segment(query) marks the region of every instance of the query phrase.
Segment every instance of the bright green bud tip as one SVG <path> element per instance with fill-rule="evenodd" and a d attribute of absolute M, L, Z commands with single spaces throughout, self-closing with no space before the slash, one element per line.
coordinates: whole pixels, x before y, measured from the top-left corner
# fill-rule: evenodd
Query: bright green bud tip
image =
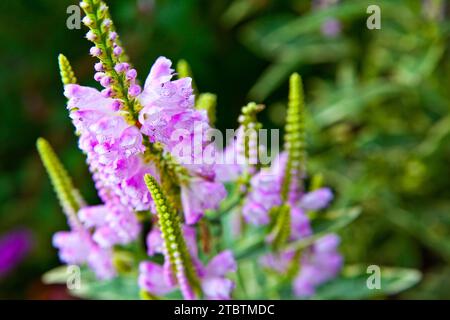
<path fill-rule="evenodd" d="M 68 60 L 63 54 L 59 54 L 58 58 L 58 62 L 60 71 L 61 78 L 64 85 L 70 84 L 74 84 L 78 81 L 77 80 L 74 73 L 69 61 Z"/>
<path fill-rule="evenodd" d="M 285 148 L 288 154 L 288 159 L 285 171 L 283 184 L 281 193 L 283 200 L 286 200 L 291 189 L 293 179 L 300 180 L 306 169 L 305 160 L 306 162 L 305 141 L 305 126 L 304 103 L 304 98 L 302 80 L 298 72 L 291 75 L 289 82 L 289 90 L 288 107 L 286 119 L 285 134 L 284 140 L 285 144 Z"/>
<path fill-rule="evenodd" d="M 206 110 L 208 116 L 209 122 L 212 126 L 215 123 L 216 119 L 216 115 L 217 97 L 215 94 L 209 93 L 203 93 L 198 96 L 198 98 L 196 104 L 196 109 L 199 110 Z"/>
<path fill-rule="evenodd" d="M 297 73 L 293 73 L 290 77 L 289 83 L 290 87 L 289 94 L 289 100 L 296 100 L 302 98 L 303 94 L 302 89 L 302 81 L 301 76 Z"/>
<path fill-rule="evenodd" d="M 79 194 L 78 190 L 73 187 L 72 180 L 51 146 L 44 138 L 38 138 L 36 145 L 40 156 L 46 170 L 48 174 L 56 194 L 63 209 L 69 220 L 72 225 L 77 223 L 76 213 L 84 203 L 84 201 Z"/>
<path fill-rule="evenodd" d="M 179 60 L 177 64 L 176 69 L 178 76 L 179 79 L 189 77 L 192 79 L 192 86 L 194 93 L 195 94 L 199 93 L 198 92 L 196 85 L 194 81 L 193 74 L 190 66 L 186 60 L 182 59 L 180 60 Z"/>
<path fill-rule="evenodd" d="M 121 273 L 128 273 L 132 270 L 134 262 L 134 259 L 132 254 L 128 252 L 117 250 L 113 252 L 113 265 L 114 265 L 116 270 L 117 270 Z"/>
<path fill-rule="evenodd" d="M 189 65 L 186 60 L 183 59 L 178 61 L 176 68 L 178 75 L 179 78 L 192 77 L 192 73 Z"/>
<path fill-rule="evenodd" d="M 160 300 L 159 297 L 156 296 L 144 290 L 142 290 L 139 292 L 141 300 Z"/>

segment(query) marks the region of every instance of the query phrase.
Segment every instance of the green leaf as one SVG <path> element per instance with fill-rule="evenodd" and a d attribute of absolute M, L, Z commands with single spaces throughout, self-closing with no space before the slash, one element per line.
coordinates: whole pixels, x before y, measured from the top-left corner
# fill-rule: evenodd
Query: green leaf
<path fill-rule="evenodd" d="M 421 278 L 421 273 L 415 269 L 395 268 L 380 266 L 381 284 L 381 289 L 369 289 L 367 286 L 367 280 L 373 273 L 367 273 L 367 267 L 358 265 L 353 265 L 344 267 L 341 276 L 319 287 L 313 299 L 363 299 L 380 297 L 388 295 L 393 295 L 403 291 L 417 284 Z"/>
<path fill-rule="evenodd" d="M 376 81 L 349 89 L 345 88 L 340 90 L 337 90 L 331 95 L 311 107 L 314 111 L 313 116 L 313 120 L 314 124 L 320 127 L 323 127 L 342 120 L 353 118 L 364 111 L 365 107 L 377 100 L 386 100 L 392 96 L 402 91 L 403 87 L 392 83 L 388 83 L 384 81 Z"/>
<path fill-rule="evenodd" d="M 350 42 L 343 39 L 319 39 L 319 41 L 311 41 L 308 37 L 307 41 L 299 41 L 287 45 L 277 50 L 278 54 L 275 62 L 266 69 L 249 92 L 249 96 L 257 100 L 262 101 L 271 93 L 282 84 L 289 75 L 303 65 L 316 64 L 328 62 L 337 62 L 351 55 L 354 50 L 354 45 Z"/>
<path fill-rule="evenodd" d="M 321 26 L 331 17 L 339 20 L 343 22 L 352 21 L 362 17 L 366 18 L 368 16 L 366 12 L 367 7 L 371 4 L 373 4 L 372 1 L 361 1 L 354 1 L 344 2 L 340 5 L 327 7 L 321 10 L 312 11 L 293 20 L 276 29 L 269 33 L 267 33 L 264 40 L 269 42 L 282 44 L 293 40 L 300 36 L 320 30 Z M 399 8 L 392 4 L 393 0 L 386 1 L 378 0 L 377 4 L 383 8 L 383 15 L 394 12 Z"/>
<path fill-rule="evenodd" d="M 50 270 L 43 274 L 41 279 L 44 284 L 66 284 L 69 274 L 68 266 L 66 265 L 62 265 L 64 266 L 59 266 L 55 268 Z"/>
<path fill-rule="evenodd" d="M 98 280 L 90 282 L 82 282 L 80 289 L 70 291 L 73 295 L 81 298 L 105 300 L 140 300 L 139 289 L 136 277 L 128 276 L 119 276 L 113 279 L 105 281 L 100 281 Z"/>

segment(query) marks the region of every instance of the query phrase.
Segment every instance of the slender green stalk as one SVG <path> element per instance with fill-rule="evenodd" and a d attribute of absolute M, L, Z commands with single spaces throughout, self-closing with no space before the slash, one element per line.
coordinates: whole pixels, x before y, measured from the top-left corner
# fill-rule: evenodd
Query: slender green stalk
<path fill-rule="evenodd" d="M 76 215 L 79 209 L 84 205 L 84 201 L 81 197 L 77 189 L 74 188 L 72 180 L 56 155 L 50 144 L 44 138 L 39 138 L 37 141 L 37 147 L 39 154 L 48 174 L 56 194 L 62 207 L 64 212 L 67 216 L 71 227 L 79 227 L 80 224 Z"/>
<path fill-rule="evenodd" d="M 181 224 L 181 219 L 172 205 L 165 196 L 156 180 L 151 176 L 147 174 L 144 177 L 145 182 L 151 194 L 156 206 L 156 209 L 159 220 L 159 225 L 164 243 L 164 249 L 166 258 L 168 258 L 172 269 L 177 278 L 183 293 L 187 292 L 183 286 L 186 278 L 189 285 L 197 295 L 201 295 L 201 287 L 195 267 L 193 263 L 183 235 Z"/>
<path fill-rule="evenodd" d="M 291 222 L 290 205 L 283 205 L 272 210 L 274 210 L 273 214 L 275 215 L 276 219 L 271 233 L 272 241 L 271 245 L 276 251 L 280 250 L 285 243 L 286 243 L 289 238 L 291 229 Z"/>

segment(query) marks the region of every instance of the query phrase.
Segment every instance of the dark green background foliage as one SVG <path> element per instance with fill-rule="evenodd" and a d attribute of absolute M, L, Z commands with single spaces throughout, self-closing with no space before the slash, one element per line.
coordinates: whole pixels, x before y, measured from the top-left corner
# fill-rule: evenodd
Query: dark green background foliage
<path fill-rule="evenodd" d="M 327 11 L 312 12 L 309 1 L 241 0 L 230 1 L 170 0 L 110 0 L 111 12 L 128 52 L 143 81 L 157 55 L 164 55 L 175 61 L 183 57 L 191 64 L 197 84 L 202 92 L 218 93 L 218 128 L 236 128 L 240 107 L 251 99 L 268 105 L 261 118 L 267 128 L 282 127 L 287 93 L 287 80 L 290 72 L 297 71 L 304 77 L 308 114 L 308 171 L 322 173 L 337 195 L 333 207 L 360 205 L 363 213 L 355 222 L 340 232 L 343 238 L 342 250 L 348 263 L 374 264 L 415 268 L 422 271 L 423 278 L 420 284 L 392 298 L 450 298 L 450 143 L 450 106 L 449 21 L 423 12 L 420 1 L 344 1 Z M 32 229 L 34 237 L 33 250 L 24 262 L 0 281 L 0 297 L 56 298 L 63 295 L 60 289 L 42 285 L 39 275 L 58 264 L 56 252 L 51 245 L 51 234 L 66 227 L 65 220 L 35 150 L 36 137 L 43 136 L 52 143 L 86 198 L 92 203 L 98 202 L 82 154 L 78 152 L 76 139 L 66 109 L 57 67 L 57 54 L 64 53 L 71 61 L 80 83 L 93 85 L 93 60 L 88 54 L 90 44 L 83 38 L 86 30 L 68 30 L 66 8 L 76 2 L 68 0 L 8 0 L 0 2 L 0 120 L 0 171 L 0 233 L 22 226 Z M 382 30 L 368 30 L 366 9 L 369 4 L 381 5 Z M 320 31 L 322 23 L 332 15 L 342 21 L 342 33 L 335 37 L 324 37 Z"/>

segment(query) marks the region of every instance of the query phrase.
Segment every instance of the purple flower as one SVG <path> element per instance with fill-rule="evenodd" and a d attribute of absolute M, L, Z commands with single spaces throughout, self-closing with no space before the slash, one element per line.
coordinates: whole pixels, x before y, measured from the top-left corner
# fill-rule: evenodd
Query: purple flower
<path fill-rule="evenodd" d="M 55 233 L 53 237 L 53 246 L 59 249 L 59 256 L 61 261 L 68 264 L 76 264 L 78 265 L 87 263 L 99 279 L 110 279 L 117 274 L 112 262 L 112 253 L 111 249 L 103 249 L 94 242 L 87 230 L 79 229 L 70 231 L 63 231 Z"/>
<path fill-rule="evenodd" d="M 309 219 L 303 210 L 299 207 L 291 207 L 291 227 L 290 240 L 299 240 L 307 237 L 312 235 L 312 230 Z"/>
<path fill-rule="evenodd" d="M 163 57 L 159 57 L 153 65 L 147 78 L 142 92 L 138 97 L 144 108 L 140 111 L 139 120 L 142 125 L 141 132 L 149 137 L 151 141 L 161 143 L 170 154 L 181 164 L 186 168 L 192 177 L 189 181 L 181 186 L 181 196 L 185 219 L 187 224 L 195 224 L 204 214 L 205 210 L 212 209 L 217 209 L 220 202 L 227 194 L 222 184 L 215 181 L 214 165 L 203 164 L 204 149 L 211 143 L 206 138 L 206 132 L 210 128 L 206 111 L 194 110 L 194 97 L 190 77 L 172 81 L 173 71 L 171 61 Z"/>
<path fill-rule="evenodd" d="M 339 237 L 334 234 L 329 234 L 317 240 L 311 248 L 302 255 L 301 262 L 301 267 L 299 272 L 294 281 L 294 293 L 300 297 L 305 297 L 313 295 L 315 292 L 315 288 L 325 282 L 335 277 L 341 269 L 343 262 L 342 256 L 336 251 L 339 244 Z"/>
<path fill-rule="evenodd" d="M 80 219 L 86 227 L 94 227 L 93 239 L 101 248 L 110 248 L 117 244 L 126 244 L 134 240 L 138 235 L 140 231 L 140 226 L 133 212 L 132 212 L 124 206 L 119 203 L 109 203 L 105 205 L 101 205 L 85 207 L 80 210 L 78 214 Z"/>
<path fill-rule="evenodd" d="M 329 188 L 321 188 L 316 190 L 315 190 L 305 194 L 301 197 L 300 204 L 301 207 L 306 210 L 317 210 L 322 209 L 327 207 L 333 198 L 333 194 Z"/>
<path fill-rule="evenodd" d="M 335 37 L 341 33 L 342 26 L 340 21 L 337 19 L 330 17 L 323 23 L 321 27 L 321 31 L 324 36 L 331 37 Z M 326 9 L 336 4 L 340 1 L 336 0 L 314 0 L 312 6 L 314 11 L 315 10 L 321 10 Z"/>
<path fill-rule="evenodd" d="M 103 249 L 96 246 L 92 246 L 91 250 L 87 258 L 87 262 L 89 266 L 95 273 L 98 279 L 110 279 L 116 276 L 117 273 L 114 267 L 112 259 L 112 249 Z"/>
<path fill-rule="evenodd" d="M 11 231 L 4 235 L 0 239 L 0 277 L 1 277 L 13 269 L 21 262 L 31 249 L 32 241 L 32 235 L 28 230 L 22 229 Z"/>
<path fill-rule="evenodd" d="M 280 273 L 286 273 L 292 261 L 295 256 L 295 252 L 293 251 L 281 251 L 283 252 L 275 253 L 271 253 L 264 255 L 260 258 L 260 262 L 262 266 Z"/>
<path fill-rule="evenodd" d="M 294 260 L 295 254 L 291 251 L 284 251 L 264 255 L 261 259 L 261 264 L 265 267 L 284 274 L 293 263 L 300 263 L 300 273 L 296 277 L 293 285 L 295 295 L 303 297 L 313 295 L 317 286 L 336 276 L 342 266 L 342 256 L 336 251 L 340 240 L 336 235 L 327 235 L 316 241 L 301 257 L 299 261 Z M 250 190 L 242 209 L 245 220 L 249 223 L 257 225 L 266 225 L 270 223 L 269 210 L 282 204 L 281 192 L 284 172 L 287 161 L 287 156 L 284 152 L 270 168 L 263 169 L 252 177 Z M 319 210 L 327 207 L 333 198 L 333 194 L 329 188 L 322 188 L 304 194 L 299 190 L 297 181 L 292 181 L 287 202 L 290 206 L 291 225 L 290 236 L 290 241 L 300 240 L 313 234 L 309 219 L 305 212 L 309 210 Z M 269 235 L 267 241 L 271 240 Z"/>
<path fill-rule="evenodd" d="M 105 98 L 96 89 L 74 85 L 66 85 L 65 94 L 69 100 L 68 105 L 74 125 L 80 134 L 79 146 L 86 154 L 90 170 L 96 177 L 97 185 L 103 189 L 98 192 L 105 203 L 109 202 L 112 195 L 117 196 L 122 204 L 136 210 L 147 210 L 151 208 L 152 202 L 150 195 L 142 180 L 143 174 L 148 173 L 156 176 L 154 166 L 143 162 L 142 155 L 144 151 L 143 138 L 138 128 L 127 123 L 122 115 L 118 113 L 120 102 L 111 98 Z M 111 197 L 103 197 L 108 193 Z"/>
<path fill-rule="evenodd" d="M 200 178 L 195 177 L 190 180 L 188 185 L 181 185 L 181 197 L 185 218 L 186 223 L 190 225 L 194 224 L 203 217 L 205 210 L 213 210 L 218 209 L 219 202 L 226 197 L 226 190 L 222 183 L 213 182 Z"/>
<path fill-rule="evenodd" d="M 236 131 L 235 137 L 223 151 L 223 152 L 218 153 L 218 159 L 221 161 L 215 166 L 216 178 L 218 181 L 225 182 L 236 181 L 243 173 L 246 169 L 250 170 L 245 157 L 245 153 L 243 149 L 244 143 L 244 127 L 240 126 Z"/>
<path fill-rule="evenodd" d="M 213 257 L 205 267 L 199 259 L 196 240 L 195 229 L 184 225 L 183 231 L 191 258 L 196 268 L 198 276 L 201 282 L 202 291 L 208 299 L 230 299 L 234 284 L 231 280 L 226 278 L 226 274 L 237 271 L 237 265 L 231 252 L 228 250 L 222 252 Z M 164 295 L 176 289 L 177 285 L 171 270 L 167 262 L 162 266 L 153 262 L 146 261 L 140 263 L 138 283 L 140 287 L 150 293 L 157 295 Z M 157 253 L 164 253 L 160 231 L 154 229 L 149 234 L 147 238 L 148 253 L 151 256 Z M 179 286 L 185 297 L 195 298 L 194 294 L 187 283 L 187 278 L 184 283 L 178 283 Z"/>
<path fill-rule="evenodd" d="M 225 277 L 228 273 L 237 272 L 237 265 L 230 250 L 227 250 L 220 253 L 210 260 L 210 261 L 204 269 L 201 275 L 202 289 L 205 295 L 208 299 L 223 300 L 231 299 L 231 293 L 234 288 L 234 282 Z"/>
<path fill-rule="evenodd" d="M 209 128 L 208 119 L 205 111 L 194 110 L 194 96 L 190 78 L 184 78 L 177 80 L 171 81 L 172 76 L 174 71 L 171 67 L 171 61 L 163 57 L 159 57 L 155 62 L 146 81 L 142 92 L 139 97 L 139 99 L 144 107 L 140 112 L 139 120 L 142 125 L 141 131 L 150 138 L 151 141 L 156 141 L 162 143 L 165 147 L 167 151 L 172 152 L 175 147 L 179 146 L 181 139 L 183 144 L 192 145 L 193 141 L 191 140 L 196 127 L 202 126 L 205 131 Z M 200 151 L 204 147 L 202 139 L 200 140 Z M 189 157 L 192 152 L 192 147 L 189 151 Z"/>
<path fill-rule="evenodd" d="M 139 268 L 139 272 L 138 283 L 141 288 L 155 295 L 160 296 L 167 294 L 174 290 L 174 285 L 168 282 L 162 275 L 164 274 L 164 267 L 154 262 L 146 261 L 140 263 Z"/>
<path fill-rule="evenodd" d="M 335 37 L 339 35 L 341 33 L 342 25 L 340 21 L 336 19 L 328 19 L 323 23 L 321 27 L 321 31 L 325 36 L 330 37 Z"/>
<path fill-rule="evenodd" d="M 81 264 L 86 262 L 89 253 L 90 247 L 90 242 L 85 234 L 75 231 L 62 231 L 56 232 L 53 236 L 53 246 L 59 249 L 59 256 L 60 260 L 68 264 Z"/>
<path fill-rule="evenodd" d="M 256 225 L 267 225 L 270 221 L 269 212 L 272 208 L 282 205 L 281 193 L 284 171 L 287 161 L 287 153 L 282 153 L 270 168 L 264 168 L 251 178 L 251 188 L 245 201 L 242 209 L 245 220 L 249 223 Z M 305 193 L 298 192 L 297 187 L 293 180 L 288 201 L 291 207 L 292 234 L 297 238 L 306 236 L 310 234 L 309 220 L 302 210 L 318 210 L 327 207 L 334 196 L 329 188 L 322 188 L 311 192 Z"/>
<path fill-rule="evenodd" d="M 257 174 L 253 176 L 250 183 L 251 189 L 246 198 L 242 209 L 245 220 L 249 223 L 256 225 L 267 225 L 270 221 L 269 212 L 272 208 L 282 204 L 281 191 L 283 180 L 283 168 L 286 166 L 287 156 L 284 152 L 278 158 L 272 165 L 270 168 L 262 168 Z"/>

